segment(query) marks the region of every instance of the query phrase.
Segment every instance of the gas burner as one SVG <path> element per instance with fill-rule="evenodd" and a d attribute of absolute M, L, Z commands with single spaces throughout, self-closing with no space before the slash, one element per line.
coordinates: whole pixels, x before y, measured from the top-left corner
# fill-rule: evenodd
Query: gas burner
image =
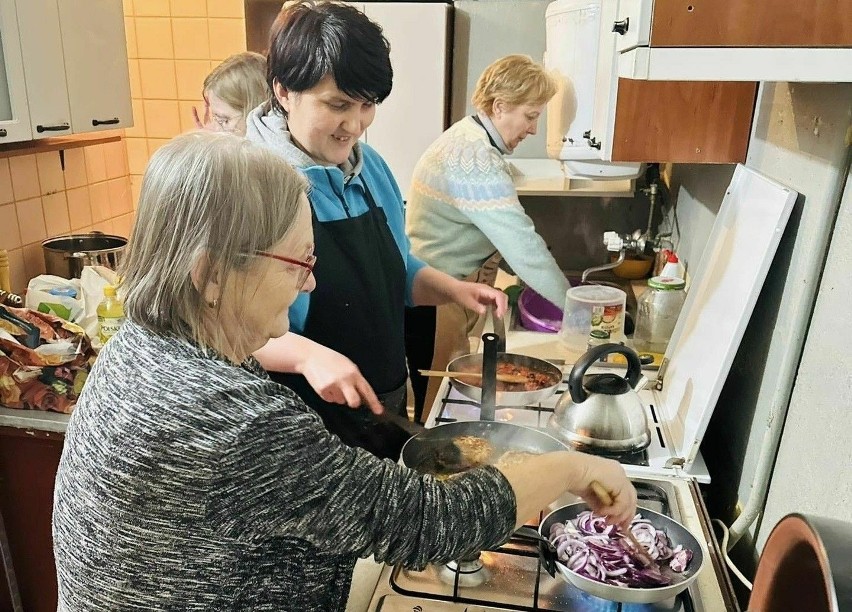
<path fill-rule="evenodd" d="M 473 587 L 478 586 L 488 581 L 490 577 L 490 572 L 484 565 L 480 557 L 482 553 L 476 553 L 476 556 L 456 561 L 452 561 L 439 568 L 438 575 L 443 583 L 450 585 L 457 585 L 463 587 Z"/>

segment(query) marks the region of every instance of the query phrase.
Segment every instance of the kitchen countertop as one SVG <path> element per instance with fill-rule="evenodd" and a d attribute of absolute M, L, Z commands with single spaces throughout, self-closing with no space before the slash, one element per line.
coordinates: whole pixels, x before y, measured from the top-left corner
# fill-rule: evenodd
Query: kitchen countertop
<path fill-rule="evenodd" d="M 70 415 L 53 412 L 31 410 L 15 409 L 0 407 L 0 427 L 11 427 L 15 428 L 45 431 L 59 433 L 65 432 Z"/>

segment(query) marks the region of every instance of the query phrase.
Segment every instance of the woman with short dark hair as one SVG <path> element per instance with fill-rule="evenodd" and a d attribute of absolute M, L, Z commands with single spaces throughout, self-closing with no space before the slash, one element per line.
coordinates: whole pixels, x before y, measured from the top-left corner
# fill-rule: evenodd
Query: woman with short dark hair
<path fill-rule="evenodd" d="M 350 4 L 300 2 L 285 5 L 272 28 L 268 60 L 268 82 L 274 96 L 270 104 L 255 110 L 248 118 L 247 137 L 272 149 L 308 177 L 317 258 L 318 291 L 298 297 L 291 310 L 292 333 L 274 340 L 256 354 L 260 362 L 320 413 L 328 428 L 349 444 L 364 447 L 382 457 L 397 458 L 406 437 L 404 431 L 376 422 L 367 407 L 379 412 L 381 405 L 405 417 L 407 371 L 404 344 L 404 313 L 406 305 L 433 305 L 455 302 L 482 314 L 492 304 L 500 317 L 506 310 L 506 295 L 485 285 L 460 281 L 423 264 L 411 254 L 404 228 L 403 200 L 386 162 L 371 147 L 357 141 L 375 118 L 376 108 L 391 92 L 393 74 L 388 43 L 378 26 Z M 341 403 L 357 410 L 344 410 Z"/>

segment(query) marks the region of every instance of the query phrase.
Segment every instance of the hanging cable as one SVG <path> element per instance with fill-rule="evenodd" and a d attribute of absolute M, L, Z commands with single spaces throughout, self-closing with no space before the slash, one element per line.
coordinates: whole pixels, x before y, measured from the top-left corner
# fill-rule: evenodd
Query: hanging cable
<path fill-rule="evenodd" d="M 728 527 L 720 519 L 711 519 L 712 523 L 718 525 L 722 531 L 722 540 L 720 544 L 721 552 L 726 564 L 734 575 L 740 580 L 747 589 L 751 591 L 753 587 L 753 585 L 741 572 L 735 565 L 728 555 L 728 551 L 727 547 L 729 535 Z"/>

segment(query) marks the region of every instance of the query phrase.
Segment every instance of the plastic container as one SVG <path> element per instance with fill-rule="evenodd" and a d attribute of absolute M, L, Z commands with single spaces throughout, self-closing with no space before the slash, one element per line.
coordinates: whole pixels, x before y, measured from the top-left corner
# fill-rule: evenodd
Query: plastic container
<path fill-rule="evenodd" d="M 684 279 L 684 274 L 683 266 L 679 261 L 679 259 L 676 253 L 669 251 L 666 260 L 666 262 L 659 275 L 663 277 Z"/>
<path fill-rule="evenodd" d="M 563 311 L 555 305 L 528 287 L 521 292 L 518 301 L 518 309 L 521 323 L 524 328 L 533 331 L 549 333 L 559 332 L 562 324 Z"/>
<path fill-rule="evenodd" d="M 560 333 L 560 338 L 569 350 L 582 353 L 587 350 L 590 333 L 595 329 L 609 333 L 609 342 L 624 342 L 624 321 L 626 293 L 620 289 L 603 285 L 582 285 L 568 290 L 566 294 L 566 301 Z"/>
<path fill-rule="evenodd" d="M 685 300 L 684 279 L 661 276 L 656 276 L 648 280 L 648 288 L 639 298 L 637 304 L 637 318 L 633 341 L 636 350 L 642 352 L 665 353 L 668 344 Z"/>
<path fill-rule="evenodd" d="M 104 298 L 97 307 L 99 338 L 102 343 L 106 343 L 119 329 L 125 319 L 123 304 L 117 297 L 115 287 L 111 285 L 107 285 L 104 289 Z"/>

